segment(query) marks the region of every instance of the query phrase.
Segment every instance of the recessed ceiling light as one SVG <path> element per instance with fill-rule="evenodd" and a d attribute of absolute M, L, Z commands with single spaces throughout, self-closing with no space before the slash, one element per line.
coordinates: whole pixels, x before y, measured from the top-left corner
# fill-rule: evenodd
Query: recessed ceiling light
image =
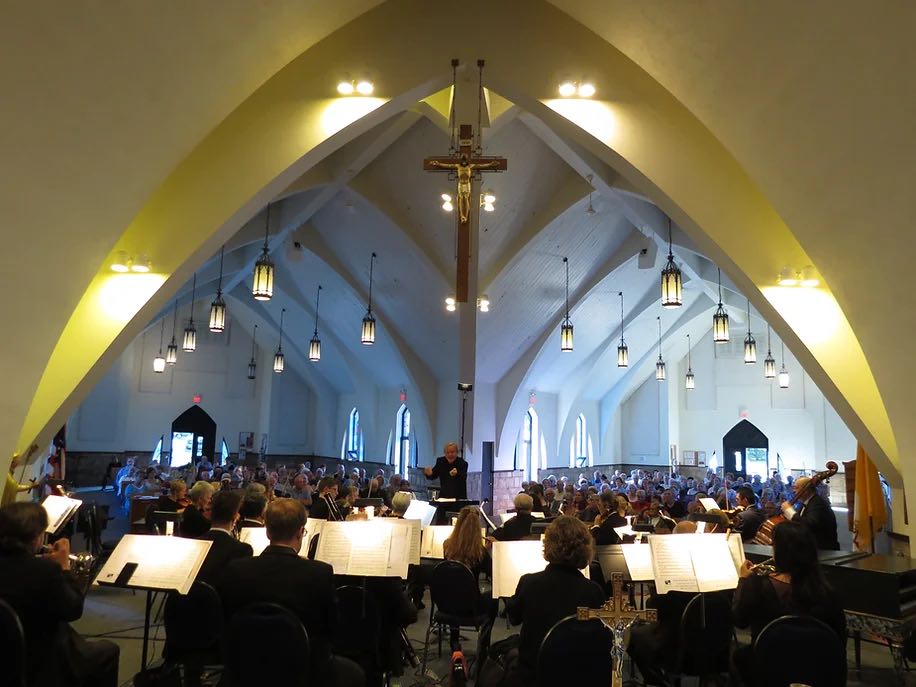
<path fill-rule="evenodd" d="M 576 93 L 576 85 L 571 82 L 565 82 L 559 85 L 559 94 L 563 97 L 570 97 Z"/>
<path fill-rule="evenodd" d="M 780 271 L 778 278 L 778 285 L 787 287 L 799 285 L 799 276 L 797 272 L 791 268 L 787 266 Z"/>
<path fill-rule="evenodd" d="M 800 286 L 805 287 L 815 287 L 820 284 L 820 280 L 814 267 L 809 265 L 802 269 L 801 276 Z"/>
<path fill-rule="evenodd" d="M 354 91 L 354 86 L 352 82 L 346 81 L 340 81 L 337 86 L 337 92 L 341 95 L 352 95 Z"/>
<path fill-rule="evenodd" d="M 122 273 L 128 272 L 130 268 L 128 254 L 124 251 L 117 251 L 110 265 L 110 269 L 115 272 Z"/>
<path fill-rule="evenodd" d="M 485 202 L 490 204 L 495 203 L 496 197 L 492 190 L 487 190 L 483 195 L 484 204 Z"/>
<path fill-rule="evenodd" d="M 450 296 L 445 299 L 446 310 L 449 312 L 454 312 L 456 309 L 456 300 L 454 296 Z"/>
<path fill-rule="evenodd" d="M 583 83 L 578 86 L 578 95 L 581 97 L 587 98 L 591 97 L 595 94 L 596 90 L 594 85 L 590 83 Z"/>
<path fill-rule="evenodd" d="M 371 95 L 374 90 L 374 85 L 372 82 L 365 80 L 360 80 L 356 85 L 356 90 L 359 94 L 364 95 Z"/>
<path fill-rule="evenodd" d="M 138 273 L 148 273 L 151 269 L 151 262 L 147 256 L 142 254 L 136 258 L 130 266 L 131 271 Z"/>

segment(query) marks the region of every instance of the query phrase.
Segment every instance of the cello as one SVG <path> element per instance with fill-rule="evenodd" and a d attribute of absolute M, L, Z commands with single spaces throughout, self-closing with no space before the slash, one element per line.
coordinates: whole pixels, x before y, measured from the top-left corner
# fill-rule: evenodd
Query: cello
<path fill-rule="evenodd" d="M 838 464 L 834 461 L 828 461 L 826 464 L 826 470 L 814 473 L 810 480 L 801 493 L 794 496 L 791 503 L 794 505 L 798 501 L 803 500 L 812 493 L 821 482 L 827 480 L 838 472 Z M 775 527 L 786 520 L 786 518 L 781 512 L 762 523 L 757 533 L 751 543 L 772 546 L 772 534 Z"/>

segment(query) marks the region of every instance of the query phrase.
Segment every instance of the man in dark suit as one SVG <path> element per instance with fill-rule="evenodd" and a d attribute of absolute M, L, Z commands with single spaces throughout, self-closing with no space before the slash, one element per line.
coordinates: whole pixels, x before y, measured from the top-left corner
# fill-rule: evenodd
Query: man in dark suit
<path fill-rule="evenodd" d="M 445 445 L 444 451 L 445 455 L 438 457 L 435 466 L 423 468 L 425 476 L 430 479 L 440 479 L 440 498 L 467 499 L 467 479 L 468 465 L 466 461 L 458 456 L 458 445 L 452 441 Z"/>
<path fill-rule="evenodd" d="M 242 498 L 238 492 L 230 491 L 219 491 L 213 497 L 211 503 L 211 529 L 200 537 L 201 540 L 211 541 L 212 545 L 199 571 L 197 579 L 216 587 L 220 578 L 224 573 L 229 562 L 239 558 L 249 558 L 253 556 L 253 550 L 251 546 L 236 539 L 234 533 L 239 517 L 239 510 Z"/>
<path fill-rule="evenodd" d="M 344 518 L 336 502 L 338 491 L 338 483 L 336 477 L 332 476 L 328 476 L 322 478 L 318 483 L 318 489 L 319 493 L 318 497 L 313 499 L 312 505 L 309 511 L 309 517 L 316 519 L 320 519 L 332 521 L 342 521 Z"/>
<path fill-rule="evenodd" d="M 70 573 L 69 542 L 65 538 L 55 542 L 50 553 L 37 557 L 48 521 L 46 511 L 37 503 L 17 502 L 0 509 L 0 598 L 8 603 L 18 615 L 24 631 L 27 650 L 27 684 L 31 687 L 50 687 L 60 685 L 89 685 L 101 687 L 118 687 L 119 647 L 108 641 L 87 642 L 69 626 L 69 622 L 80 618 L 83 611 L 83 593 L 76 578 Z M 0 671 L 7 670 L 10 666 L 2 665 Z"/>
<path fill-rule="evenodd" d="M 535 520 L 531 513 L 533 506 L 533 499 L 529 494 L 519 493 L 514 500 L 516 515 L 494 531 L 492 537 L 498 541 L 519 541 L 531 535 L 531 527 Z"/>
<path fill-rule="evenodd" d="M 300 619 L 308 634 L 311 652 L 308 668 L 312 683 L 337 687 L 357 687 L 364 684 L 364 676 L 359 667 L 351 661 L 331 655 L 331 646 L 337 622 L 337 602 L 332 567 L 324 562 L 308 560 L 299 556 L 306 518 L 304 506 L 295 499 L 277 499 L 267 507 L 266 532 L 271 543 L 258 557 L 232 561 L 227 567 L 218 587 L 227 617 L 231 617 L 234 612 L 254 603 L 263 602 L 278 604 L 289 610 Z"/>
<path fill-rule="evenodd" d="M 266 493 L 258 491 L 249 491 L 243 498 L 239 511 L 239 528 L 248 527 L 264 527 L 264 517 L 268 503 L 268 499 Z"/>
<path fill-rule="evenodd" d="M 747 485 L 743 485 L 737 491 L 737 504 L 744 509 L 737 515 L 738 527 L 743 541 L 748 542 L 752 541 L 763 522 L 767 520 L 766 516 L 759 507 L 756 495 L 751 487 Z"/>
<path fill-rule="evenodd" d="M 815 537 L 818 549 L 825 550 L 839 550 L 836 517 L 829 503 L 822 497 L 816 494 L 813 488 L 809 488 L 811 479 L 807 477 L 801 477 L 793 482 L 793 489 L 796 503 L 801 497 L 801 503 L 797 508 L 793 508 L 790 502 L 786 501 L 781 506 L 783 513 L 788 520 L 798 521 L 810 528 Z"/>

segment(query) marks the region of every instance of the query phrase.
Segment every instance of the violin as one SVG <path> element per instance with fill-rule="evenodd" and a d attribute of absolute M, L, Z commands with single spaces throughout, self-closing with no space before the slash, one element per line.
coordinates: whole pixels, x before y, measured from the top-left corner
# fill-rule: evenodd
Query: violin
<path fill-rule="evenodd" d="M 838 472 L 838 464 L 834 461 L 828 461 L 826 464 L 826 470 L 815 473 L 802 491 L 793 498 L 792 505 L 807 498 L 816 488 L 821 482 L 827 480 Z M 757 533 L 751 543 L 772 546 L 772 534 L 775 527 L 787 519 L 781 512 L 762 523 Z"/>

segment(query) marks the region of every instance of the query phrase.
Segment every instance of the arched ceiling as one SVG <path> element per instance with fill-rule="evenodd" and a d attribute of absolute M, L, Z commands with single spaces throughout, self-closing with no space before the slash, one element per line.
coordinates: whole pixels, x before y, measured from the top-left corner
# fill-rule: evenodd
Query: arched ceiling
<path fill-rule="evenodd" d="M 487 17 L 472 35 L 448 34 L 445 10 L 410 0 L 391 0 L 346 26 L 375 2 L 223 3 L 216 23 L 209 3 L 187 3 L 180 9 L 114 4 L 104 16 L 85 6 L 17 6 L 4 17 L 2 74 L 7 104 L 0 113 L 4 154 L 0 202 L 7 249 L 3 262 L 8 288 L 3 320 L 22 335 L 8 338 L 3 375 L 14 390 L 0 405 L 0 433 L 8 449 L 32 436 L 92 380 L 84 372 L 105 365 L 203 261 L 263 205 L 330 153 L 444 86 L 447 57 L 471 49 L 488 58 L 494 88 L 547 124 L 549 129 L 623 175 L 679 221 L 701 252 L 716 259 L 784 335 L 856 433 L 891 462 L 916 450 L 916 431 L 909 422 L 912 375 L 898 366 L 897 345 L 886 329 L 892 321 L 902 341 L 916 332 L 916 313 L 896 307 L 895 275 L 907 274 L 914 245 L 909 227 L 916 202 L 904 186 L 916 172 L 916 140 L 908 134 L 916 109 L 916 48 L 910 39 L 916 7 L 894 3 L 837 6 L 827 2 L 691 7 L 582 0 L 555 3 L 566 15 L 538 2 L 471 3 L 465 10 Z M 766 293 L 776 268 L 809 260 L 821 271 L 839 308 L 841 345 L 819 344 L 804 335 L 788 306 Z M 131 317 L 92 322 L 91 307 L 102 284 L 104 258 L 114 248 L 151 253 L 170 281 L 157 293 L 154 280 L 136 294 L 138 305 L 155 293 L 138 319 L 124 330 Z M 580 71 L 598 80 L 607 100 L 590 109 L 613 114 L 603 128 L 550 100 L 557 81 Z M 328 82 L 357 69 L 384 83 L 379 99 L 329 117 Z M 646 230 L 636 219 L 631 205 L 622 211 L 629 222 Z M 556 119 L 540 111 L 538 99 L 555 110 Z"/>

